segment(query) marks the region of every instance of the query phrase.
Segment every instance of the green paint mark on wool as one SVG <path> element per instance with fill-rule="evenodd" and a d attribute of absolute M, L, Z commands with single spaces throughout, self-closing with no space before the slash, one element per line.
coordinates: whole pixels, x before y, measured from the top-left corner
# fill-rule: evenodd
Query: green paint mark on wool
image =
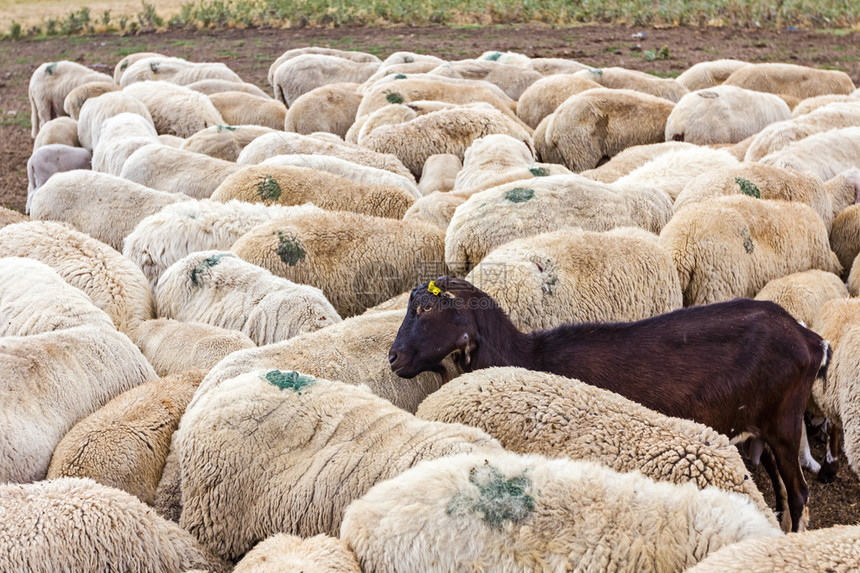
<path fill-rule="evenodd" d="M 537 166 L 529 168 L 531 174 L 536 177 L 544 177 L 550 175 L 549 169 L 542 167 Z"/>
<path fill-rule="evenodd" d="M 280 196 L 282 191 L 280 186 L 276 180 L 270 175 L 266 175 L 262 181 L 257 186 L 257 194 L 264 200 L 277 200 Z"/>
<path fill-rule="evenodd" d="M 735 180 L 739 186 L 743 194 L 759 199 L 762 197 L 760 191 L 755 184 L 748 180 L 743 178 L 737 177 Z"/>
<path fill-rule="evenodd" d="M 276 252 L 282 261 L 289 266 L 293 266 L 305 258 L 306 254 L 304 250 L 298 242 L 291 238 L 286 236 L 282 232 L 278 232 L 278 238 L 279 242 Z"/>
<path fill-rule="evenodd" d="M 218 125 L 216 129 L 220 132 L 225 130 L 228 131 L 233 132 L 237 130 L 237 128 L 233 126 L 229 125 Z"/>
<path fill-rule="evenodd" d="M 403 59 L 403 63 L 412 63 L 414 62 L 414 58 L 410 56 L 405 56 Z"/>
<path fill-rule="evenodd" d="M 51 63 L 46 66 L 45 70 L 45 74 L 48 75 L 53 75 L 56 69 L 57 65 L 56 61 L 55 63 Z"/>
<path fill-rule="evenodd" d="M 514 203 L 523 203 L 528 201 L 533 198 L 535 193 L 533 189 L 523 188 L 517 187 L 506 192 L 504 198 Z"/>
<path fill-rule="evenodd" d="M 403 97 L 399 94 L 394 92 L 386 92 L 386 100 L 391 104 L 402 104 L 404 101 Z"/>
<path fill-rule="evenodd" d="M 161 65 L 157 62 L 150 62 L 149 66 L 152 72 L 153 73 L 157 73 L 160 66 Z"/>
<path fill-rule="evenodd" d="M 748 228 L 744 228 L 739 229 L 739 233 L 743 241 L 743 245 L 745 250 L 747 254 L 752 254 L 755 247 Z"/>
<path fill-rule="evenodd" d="M 501 52 L 494 52 L 492 53 L 487 55 L 485 59 L 491 61 L 497 61 L 501 58 L 502 54 Z"/>
<path fill-rule="evenodd" d="M 120 70 L 123 71 L 129 66 L 127 58 L 124 60 L 123 60 L 120 66 Z"/>
<path fill-rule="evenodd" d="M 192 270 L 191 277 L 191 281 L 194 286 L 201 286 L 202 282 L 200 275 L 202 273 L 206 270 L 218 264 L 221 258 L 227 256 L 231 256 L 227 253 L 221 253 L 208 257 L 205 259 Z"/>
<path fill-rule="evenodd" d="M 397 80 L 406 79 L 407 77 L 406 75 L 402 74 L 398 74 L 394 75 L 393 79 Z"/>
<path fill-rule="evenodd" d="M 531 480 L 523 474 L 506 480 L 504 475 L 494 466 L 486 465 L 473 467 L 470 471 L 469 482 L 477 488 L 477 493 L 473 490 L 456 494 L 447 504 L 446 511 L 447 515 L 461 516 L 470 513 L 480 513 L 485 523 L 496 529 L 500 529 L 505 522 L 517 523 L 525 519 L 535 508 L 535 499 L 525 491 L 531 486 Z"/>
<path fill-rule="evenodd" d="M 301 390 L 315 383 L 316 379 L 311 376 L 301 374 L 296 371 L 290 371 L 284 372 L 277 370 L 271 370 L 264 377 L 268 382 L 282 390 L 290 389 L 301 395 Z"/>

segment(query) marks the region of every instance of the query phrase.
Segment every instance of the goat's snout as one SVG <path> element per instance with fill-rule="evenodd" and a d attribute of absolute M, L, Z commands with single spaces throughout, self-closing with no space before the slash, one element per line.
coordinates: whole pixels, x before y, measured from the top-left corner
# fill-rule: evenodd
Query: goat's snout
<path fill-rule="evenodd" d="M 394 365 L 398 358 L 398 354 L 396 352 L 392 351 L 391 351 L 388 356 L 388 360 L 390 365 Z"/>

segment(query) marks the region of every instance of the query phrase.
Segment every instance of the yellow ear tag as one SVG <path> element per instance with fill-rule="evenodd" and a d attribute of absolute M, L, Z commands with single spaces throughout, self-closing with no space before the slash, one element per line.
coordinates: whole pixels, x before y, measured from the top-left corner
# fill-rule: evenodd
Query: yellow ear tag
<path fill-rule="evenodd" d="M 437 296 L 441 293 L 441 289 L 440 288 L 436 286 L 434 281 L 430 281 L 429 285 L 427 290 L 434 295 Z"/>

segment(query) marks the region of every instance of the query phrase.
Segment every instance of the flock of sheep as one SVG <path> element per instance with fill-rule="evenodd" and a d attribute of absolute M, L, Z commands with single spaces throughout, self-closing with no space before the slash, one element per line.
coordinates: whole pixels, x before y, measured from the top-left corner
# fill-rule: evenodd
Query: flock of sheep
<path fill-rule="evenodd" d="M 192 62 L 155 53 L 135 53 L 118 62 L 112 78 L 67 60 L 40 65 L 30 80 L 34 150 L 29 162 L 28 215 L 0 208 L 0 571 L 513 571 L 624 570 L 653 571 L 850 570 L 860 568 L 860 525 L 784 535 L 730 439 L 699 423 L 662 415 L 613 393 L 554 375 L 515 368 L 490 368 L 447 381 L 430 371 L 407 381 L 391 373 L 387 358 L 413 286 L 444 274 L 463 276 L 493 297 L 521 330 L 546 329 L 568 322 L 637 320 L 685 307 L 744 297 L 774 300 L 831 342 L 834 352 L 826 379 L 817 381 L 808 408 L 811 418 L 842 434 L 850 471 L 860 473 L 860 210 L 860 92 L 844 72 L 726 60 L 697 64 L 672 80 L 620 68 L 593 69 L 574 61 L 492 52 L 464 62 L 399 51 L 384 60 L 359 52 L 306 47 L 285 52 L 269 69 L 274 99 L 221 64 Z M 801 461 L 816 472 L 820 464 L 801 450 Z"/>

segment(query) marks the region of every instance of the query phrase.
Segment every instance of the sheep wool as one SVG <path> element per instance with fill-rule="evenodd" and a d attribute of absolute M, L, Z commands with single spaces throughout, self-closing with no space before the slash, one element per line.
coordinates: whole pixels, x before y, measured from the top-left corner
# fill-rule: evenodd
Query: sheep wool
<path fill-rule="evenodd" d="M 343 138 L 355 120 L 356 113 L 363 97 L 358 91 L 359 84 L 340 82 L 319 87 L 302 95 L 296 99 L 287 111 L 282 125 L 283 131 L 294 132 L 308 135 L 312 133 L 322 131 L 332 133 Z"/>
<path fill-rule="evenodd" d="M 235 162 L 244 147 L 259 136 L 273 132 L 273 130 L 264 126 L 244 125 L 237 126 L 229 125 L 218 125 L 200 131 L 184 140 L 180 148 L 189 151 L 206 155 L 218 159 Z"/>
<path fill-rule="evenodd" d="M 44 124 L 62 114 L 64 100 L 71 91 L 80 85 L 96 81 L 112 82 L 110 76 L 96 71 L 77 63 L 65 60 L 56 62 L 44 63 L 37 67 L 31 75 L 29 83 L 28 94 L 31 110 L 31 136 L 35 139 Z"/>
<path fill-rule="evenodd" d="M 611 183 L 664 154 L 676 150 L 693 150 L 699 147 L 691 143 L 683 142 L 668 141 L 665 142 L 632 146 L 612 157 L 609 161 L 598 167 L 581 172 L 581 176 L 604 183 Z"/>
<path fill-rule="evenodd" d="M 377 71 L 381 65 L 381 61 L 356 61 L 333 55 L 319 54 L 302 54 L 287 60 L 275 69 L 272 80 L 275 98 L 290 108 L 298 98 L 316 88 L 333 83 L 362 83 Z"/>
<path fill-rule="evenodd" d="M 466 201 L 466 197 L 455 193 L 437 191 L 423 197 L 418 200 L 409 208 L 404 216 L 404 221 L 420 221 L 434 225 L 444 231 L 448 228 L 456 209 Z"/>
<path fill-rule="evenodd" d="M 819 69 L 787 63 L 760 63 L 743 66 L 729 76 L 723 84 L 737 86 L 747 89 L 790 96 L 801 99 L 828 94 L 850 94 L 855 88 L 849 75 L 841 71 Z"/>
<path fill-rule="evenodd" d="M 792 115 L 795 119 L 831 103 L 854 102 L 858 100 L 850 95 L 831 95 L 816 96 L 802 100 L 798 105 L 793 108 Z"/>
<path fill-rule="evenodd" d="M 816 269 L 792 274 L 769 281 L 754 298 L 758 300 L 770 300 L 780 305 L 797 320 L 808 326 L 815 324 L 825 305 L 830 300 L 847 298 L 849 294 L 845 284 L 836 274 Z"/>
<path fill-rule="evenodd" d="M 244 82 L 238 82 L 220 79 L 203 79 L 189 84 L 188 83 L 185 87 L 204 94 L 209 95 L 225 92 L 235 91 L 246 93 L 252 95 L 272 99 L 268 94 L 255 85 Z"/>
<path fill-rule="evenodd" d="M 730 59 L 719 59 L 721 60 L 706 61 L 695 64 L 680 74 L 676 79 L 681 84 L 691 91 L 701 90 L 713 87 L 723 83 L 731 74 L 748 64 L 748 62 Z"/>
<path fill-rule="evenodd" d="M 267 127 L 274 130 L 283 130 L 287 109 L 283 104 L 268 97 L 257 96 L 239 91 L 227 91 L 209 95 L 209 99 L 224 121 L 220 122 L 232 125 L 258 125 Z"/>
<path fill-rule="evenodd" d="M 517 107 L 517 116 L 531 128 L 535 129 L 542 119 L 552 113 L 566 100 L 570 97 L 590 89 L 601 88 L 600 84 L 588 78 L 584 78 L 571 73 L 563 73 L 549 76 L 539 79 L 529 86 L 522 94 L 518 100 Z"/>
<path fill-rule="evenodd" d="M 306 539 L 291 535 L 279 533 L 259 543 L 238 562 L 233 573 L 281 573 L 285 571 L 300 571 L 308 573 L 362 573 L 356 557 L 343 540 L 325 535 L 319 535 Z"/>
<path fill-rule="evenodd" d="M 717 302 L 739 297 L 751 298 L 772 279 L 815 268 L 838 274 L 842 271 L 838 259 L 830 249 L 826 228 L 820 217 L 807 205 L 791 202 L 759 199 L 745 195 L 732 195 L 707 200 L 679 210 L 660 233 L 659 243 L 671 256 L 679 273 L 685 306 Z"/>
<path fill-rule="evenodd" d="M 119 176 L 126 161 L 133 153 L 142 147 L 152 144 L 161 144 L 163 136 L 158 135 L 153 125 L 145 118 L 137 114 L 124 112 L 109 118 L 103 122 L 98 143 L 94 146 L 92 166 L 94 170 L 112 175 Z"/>
<path fill-rule="evenodd" d="M 426 461 L 376 486 L 347 508 L 340 534 L 357 555 L 364 573 L 400 570 L 440 572 L 468 569 L 504 572 L 583 570 L 630 570 L 663 572 L 680 571 L 705 558 L 710 552 L 744 539 L 777 537 L 782 534 L 746 497 L 714 488 L 698 490 L 695 485 L 655 482 L 637 473 L 619 473 L 594 463 L 503 452 L 460 455 Z"/>
<path fill-rule="evenodd" d="M 509 97 L 513 100 L 518 100 L 527 88 L 543 77 L 543 75 L 527 66 L 510 65 L 494 60 L 477 59 L 446 62 L 427 73 L 431 75 L 436 75 L 457 78 L 486 81 L 497 86 Z"/>
<path fill-rule="evenodd" d="M 113 76 L 114 82 L 119 85 L 122 75 L 128 68 L 130 66 L 140 60 L 153 58 L 158 59 L 158 58 L 167 59 L 168 57 L 160 53 L 152 52 L 135 52 L 137 53 L 130 54 L 121 59 L 114 67 Z M 180 58 L 170 58 L 181 61 L 186 61 Z"/>
<path fill-rule="evenodd" d="M 688 89 L 676 80 L 669 78 L 659 78 L 644 72 L 617 67 L 584 70 L 574 73 L 575 76 L 593 81 L 603 87 L 614 89 L 622 89 L 640 92 L 664 99 L 675 103 L 688 93 Z"/>
<path fill-rule="evenodd" d="M 34 141 L 33 148 L 34 153 L 40 147 L 51 144 L 62 144 L 77 147 L 81 146 L 78 136 L 78 125 L 77 121 L 69 117 L 63 116 L 51 120 L 42 125 Z"/>
<path fill-rule="evenodd" d="M 274 75 L 277 69 L 285 62 L 301 55 L 310 54 L 321 54 L 330 56 L 334 56 L 356 62 L 381 62 L 377 56 L 364 52 L 349 50 L 341 50 L 337 49 L 313 46 L 289 49 L 273 61 L 268 70 L 268 84 L 274 86 Z M 402 53 L 395 53 L 388 59 L 393 58 Z"/>
<path fill-rule="evenodd" d="M 418 185 L 421 192 L 422 196 L 436 191 L 447 192 L 452 190 L 455 184 L 456 178 L 462 167 L 462 163 L 459 157 L 454 154 L 438 154 L 428 157 L 424 164 Z"/>
<path fill-rule="evenodd" d="M 295 371 L 255 370 L 225 381 L 204 394 L 199 393 L 186 410 L 177 432 L 183 508 L 180 523 L 210 550 L 226 559 L 237 559 L 257 543 L 278 532 L 306 537 L 320 534 L 337 535 L 346 506 L 366 493 L 373 485 L 398 474 L 422 460 L 460 453 L 483 454 L 501 450 L 498 442 L 479 430 L 460 425 L 423 421 L 358 387 L 316 378 Z"/>
<path fill-rule="evenodd" d="M 791 169 L 816 175 L 825 182 L 846 171 L 859 166 L 858 161 L 860 154 L 860 126 L 838 129 L 833 129 L 806 137 L 762 158 L 760 162 L 766 164 Z"/>
<path fill-rule="evenodd" d="M 137 497 L 141 501 L 151 506 L 167 455 L 172 435 L 178 426 L 180 417 L 206 372 L 198 370 L 149 381 L 120 394 L 96 411 L 76 423 L 55 448 L 46 476 L 49 480 L 66 477 L 89 478 L 101 484 L 123 490 Z"/>
<path fill-rule="evenodd" d="M 63 108 L 66 114 L 73 120 L 77 120 L 81 109 L 85 101 L 91 98 L 96 97 L 108 92 L 117 91 L 121 89 L 119 85 L 112 81 L 95 81 L 80 85 L 68 93 L 63 103 Z"/>
<path fill-rule="evenodd" d="M 79 570 L 95 572 L 124 571 L 132 572 L 155 571 L 185 571 L 196 567 L 215 572 L 227 570 L 220 560 L 210 556 L 188 532 L 161 518 L 150 508 L 125 492 L 98 484 L 90 479 L 64 478 L 24 485 L 8 484 L 0 485 L 0 515 L 4 515 L 4 527 L 0 537 L 0 570 L 39 573 Z"/>
<path fill-rule="evenodd" d="M 26 207 L 26 212 L 29 214 L 33 196 L 36 190 L 44 184 L 53 174 L 79 169 L 90 169 L 92 156 L 90 151 L 80 147 L 74 147 L 62 144 L 50 144 L 41 147 L 34 151 L 27 162 L 28 188 Z"/>
<path fill-rule="evenodd" d="M 152 117 L 144 104 L 135 98 L 120 91 L 112 91 L 89 99 L 82 105 L 77 123 L 78 137 L 81 145 L 87 149 L 94 150 L 98 143 L 103 123 L 108 119 L 122 113 L 133 113 L 141 116 L 150 123 L 152 123 Z"/>
<path fill-rule="evenodd" d="M 246 262 L 233 253 L 216 251 L 203 251 L 193 253 L 175 263 L 164 272 L 156 292 L 156 303 L 159 316 L 189 322 L 201 322 L 222 328 L 241 331 L 259 346 L 287 339 L 302 333 L 314 331 L 340 322 L 340 317 L 319 289 L 303 284 L 297 284 L 273 275 L 268 271 Z"/>
<path fill-rule="evenodd" d="M 28 217 L 15 210 L 5 207 L 0 207 L 0 229 L 8 225 L 29 221 Z"/>

